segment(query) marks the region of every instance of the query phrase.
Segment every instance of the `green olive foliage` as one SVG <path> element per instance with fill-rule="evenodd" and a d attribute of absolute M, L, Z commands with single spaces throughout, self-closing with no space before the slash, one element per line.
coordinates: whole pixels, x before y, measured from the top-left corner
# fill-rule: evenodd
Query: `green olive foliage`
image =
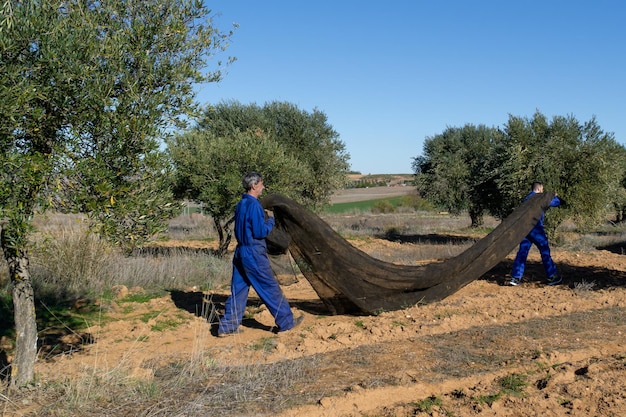
<path fill-rule="evenodd" d="M 167 190 L 170 174 L 160 147 L 160 139 L 174 128 L 182 125 L 195 111 L 193 83 L 219 81 L 220 69 L 206 71 L 209 60 L 227 46 L 231 32 L 222 33 L 213 27 L 208 9 L 198 0 L 103 0 L 97 1 L 7 0 L 0 3 L 0 160 L 3 168 L 0 178 L 1 245 L 10 270 L 13 286 L 17 334 L 13 384 L 23 384 L 32 380 L 36 334 L 32 335 L 34 311 L 28 266 L 27 242 L 33 215 L 52 206 L 65 210 L 79 210 L 88 213 L 96 228 L 128 250 L 163 228 L 163 220 L 173 213 L 172 196 Z M 19 326 L 28 327 L 30 334 L 24 335 Z"/>
<path fill-rule="evenodd" d="M 594 118 L 581 124 L 574 116 L 556 116 L 549 120 L 537 111 L 532 118 L 510 117 L 504 128 L 503 142 L 500 148 L 498 182 L 503 197 L 499 214 L 503 216 L 511 212 L 529 191 L 533 181 L 542 181 L 546 190 L 554 191 L 567 204 L 560 210 L 550 210 L 546 217 L 546 228 L 551 235 L 566 217 L 572 219 L 582 231 L 604 222 L 617 203 L 626 201 L 624 188 L 621 183 L 625 173 L 626 149 L 616 142 L 613 134 L 604 132 Z"/>
<path fill-rule="evenodd" d="M 533 181 L 542 181 L 546 190 L 553 191 L 566 203 L 562 209 L 549 211 L 546 218 L 546 229 L 551 235 L 566 217 L 572 219 L 579 228 L 586 229 L 604 221 L 612 209 L 622 213 L 626 202 L 624 183 L 626 171 L 626 149 L 615 141 L 613 134 L 604 132 L 594 118 L 582 124 L 572 116 L 557 116 L 550 120 L 537 111 L 532 118 L 510 116 L 503 129 L 490 129 L 468 125 L 462 128 L 447 128 L 445 132 L 425 140 L 423 155 L 413 160 L 419 192 L 431 201 L 455 213 L 466 210 L 471 214 L 473 226 L 479 225 L 483 211 L 502 219 L 508 216 L 529 192 Z"/>
<path fill-rule="evenodd" d="M 272 192 L 289 194 L 294 187 L 303 186 L 302 179 L 308 176 L 307 167 L 294 156 L 286 154 L 277 142 L 273 141 L 264 133 L 236 132 L 229 137 L 214 137 L 211 132 L 202 132 L 194 130 L 179 136 L 169 142 L 169 150 L 172 158 L 175 162 L 177 175 L 176 188 L 177 194 L 202 203 L 207 212 L 212 216 L 220 240 L 217 255 L 224 255 L 232 238 L 231 224 L 233 220 L 234 208 L 244 191 L 242 187 L 242 172 L 257 171 L 262 173 L 266 187 L 265 193 Z"/>
<path fill-rule="evenodd" d="M 187 132 L 168 140 L 168 150 L 176 168 L 176 195 L 203 203 L 216 226 L 220 239 L 219 253 L 224 253 L 231 238 L 230 226 L 235 206 L 242 193 L 241 178 L 248 171 L 258 171 L 265 177 L 266 193 L 280 193 L 293 198 L 311 209 L 319 208 L 329 203 L 332 193 L 346 182 L 348 167 L 345 145 L 338 139 L 338 135 L 327 122 L 326 115 L 316 109 L 311 113 L 299 109 L 293 104 L 278 102 L 269 103 L 261 107 L 254 104 L 244 105 L 237 102 L 223 102 L 216 105 L 207 106 L 196 127 Z"/>
<path fill-rule="evenodd" d="M 469 124 L 461 128 L 448 127 L 443 133 L 427 139 L 424 144 L 423 155 L 414 159 L 413 166 L 416 176 L 416 185 L 421 195 L 438 206 L 454 214 L 458 214 L 465 210 L 469 212 L 473 227 L 477 227 L 483 224 L 483 215 L 493 200 L 493 194 L 497 193 L 494 181 L 492 162 L 499 131 L 482 125 L 478 126 Z"/>

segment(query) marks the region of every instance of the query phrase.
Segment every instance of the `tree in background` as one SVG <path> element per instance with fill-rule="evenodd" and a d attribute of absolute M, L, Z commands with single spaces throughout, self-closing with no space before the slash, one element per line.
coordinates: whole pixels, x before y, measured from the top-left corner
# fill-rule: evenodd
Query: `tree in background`
<path fill-rule="evenodd" d="M 232 237 L 231 227 L 235 206 L 242 193 L 241 178 L 248 171 L 260 171 L 264 177 L 268 192 L 285 194 L 314 210 L 329 203 L 332 193 L 346 182 L 348 167 L 345 145 L 338 139 L 338 135 L 327 122 L 326 116 L 318 110 L 308 113 L 291 104 L 274 102 L 261 107 L 254 104 L 244 106 L 236 101 L 207 107 L 197 126 L 186 133 L 168 140 L 168 148 L 176 169 L 176 192 L 178 196 L 202 202 L 213 219 L 220 239 L 218 254 L 224 254 Z"/>
<path fill-rule="evenodd" d="M 615 221 L 619 223 L 626 221 L 626 148 L 621 147 L 618 151 L 621 154 L 620 161 L 621 166 L 617 166 L 617 171 L 622 173 L 622 178 L 618 186 L 616 186 L 614 191 L 612 194 L 612 203 L 615 214 Z"/>
<path fill-rule="evenodd" d="M 210 132 L 217 137 L 228 137 L 234 133 L 248 131 L 261 132 L 279 144 L 286 154 L 296 158 L 306 167 L 309 173 L 308 178 L 303 178 L 298 186 L 292 189 L 291 196 L 298 199 L 315 210 L 329 203 L 332 193 L 346 183 L 346 177 L 349 167 L 348 161 L 349 155 L 345 149 L 345 144 L 339 140 L 339 135 L 328 122 L 326 114 L 317 109 L 310 112 L 299 109 L 296 105 L 285 102 L 270 102 L 261 107 L 255 104 L 244 105 L 234 101 L 208 106 L 199 121 L 197 130 Z"/>
<path fill-rule="evenodd" d="M 25 2 L 9 0 L 2 3 L 0 17 L 0 159 L 3 169 L 0 175 L 0 242 L 11 276 L 16 334 L 15 354 L 11 367 L 11 385 L 24 385 L 32 380 L 37 348 L 37 336 L 34 295 L 29 271 L 28 240 L 33 214 L 54 204 L 88 212 L 96 227 L 127 247 L 159 230 L 163 220 L 173 212 L 170 197 L 162 186 L 168 184 L 168 174 L 159 147 L 159 138 L 194 112 L 193 83 L 216 81 L 221 77 L 219 70 L 204 72 L 207 61 L 226 46 L 230 33 L 222 34 L 212 26 L 209 11 L 197 0 L 147 0 L 139 2 L 120 0 L 50 2 L 43 0 Z"/>
<path fill-rule="evenodd" d="M 448 127 L 443 134 L 425 140 L 423 156 L 415 158 L 414 165 L 418 187 L 423 196 L 454 213 L 467 210 L 472 220 L 472 226 L 479 225 L 483 211 L 499 218 L 507 217 L 522 201 L 529 191 L 533 181 L 543 181 L 546 190 L 555 191 L 567 204 L 567 210 L 552 210 L 547 217 L 546 230 L 551 235 L 567 216 L 575 221 L 579 228 L 585 229 L 604 221 L 610 209 L 620 212 L 626 200 L 624 187 L 626 150 L 614 140 L 613 135 L 602 131 L 594 118 L 582 125 L 572 116 L 557 116 L 550 120 L 537 111 L 531 119 L 511 116 L 502 130 L 490 129 L 468 125 L 463 128 Z"/>
<path fill-rule="evenodd" d="M 533 181 L 542 181 L 546 190 L 561 191 L 554 188 L 555 183 L 560 183 L 560 174 L 565 175 L 564 166 L 576 151 L 578 132 L 578 122 L 572 118 L 558 118 L 558 126 L 552 129 L 549 122 L 544 115 L 537 112 L 532 119 L 510 116 L 508 121 L 504 128 L 502 143 L 498 148 L 498 159 L 500 167 L 497 182 L 503 199 L 498 210 L 495 214 L 499 217 L 505 217 L 517 207 L 530 190 Z M 561 147 L 563 152 L 561 157 L 556 157 Z"/>
<path fill-rule="evenodd" d="M 441 134 L 425 139 L 423 155 L 414 159 L 413 168 L 416 175 L 416 182 L 419 193 L 425 198 L 454 214 L 458 214 L 462 211 L 467 210 L 470 216 L 473 228 L 483 224 L 483 216 L 497 191 L 495 185 L 493 174 L 493 156 L 496 137 L 499 133 L 496 129 L 468 124 L 461 128 L 449 127 Z"/>
<path fill-rule="evenodd" d="M 626 202 L 626 185 L 624 181 L 626 177 L 626 148 L 616 141 L 613 133 L 604 132 L 597 123 L 596 119 L 594 118 L 582 125 L 582 135 L 585 145 L 580 147 L 589 155 L 582 157 L 587 159 L 586 164 L 580 161 L 577 167 L 580 175 L 585 175 L 586 170 L 593 170 L 592 174 L 596 176 L 601 190 L 595 190 L 596 186 L 592 184 L 588 184 L 598 195 L 597 207 L 582 205 L 587 210 L 581 210 L 583 214 L 576 222 L 584 227 L 606 221 L 607 214 L 613 209 L 616 221 L 623 221 L 622 215 Z M 587 191 L 581 189 L 578 195 L 572 196 L 582 200 L 586 198 Z M 576 207 L 575 200 L 571 204 Z"/>
<path fill-rule="evenodd" d="M 502 168 L 498 177 L 498 184 L 504 198 L 500 214 L 504 216 L 509 214 L 522 200 L 529 191 L 533 181 L 537 180 L 543 182 L 546 190 L 555 191 L 566 204 L 567 210 L 554 210 L 546 217 L 546 230 L 551 235 L 566 217 L 570 217 L 580 229 L 586 229 L 605 220 L 616 197 L 625 195 L 620 183 L 624 173 L 624 148 L 614 140 L 613 135 L 603 132 L 594 118 L 582 125 L 572 116 L 556 116 L 550 121 L 538 111 L 531 119 L 520 118 L 511 116 L 505 128 L 504 144 L 500 158 Z"/>
<path fill-rule="evenodd" d="M 202 203 L 207 212 L 212 216 L 219 240 L 219 246 L 215 255 L 224 256 L 232 239 L 231 225 L 234 219 L 234 208 L 244 192 L 241 181 L 243 174 L 249 171 L 257 171 L 263 174 L 267 192 L 294 195 L 294 191 L 303 186 L 305 181 L 311 173 L 302 162 L 292 155 L 287 154 L 278 143 L 270 139 L 264 132 L 234 132 L 228 137 L 216 137 L 209 131 L 193 130 L 170 139 L 168 149 L 176 166 L 177 180 L 177 194 Z"/>

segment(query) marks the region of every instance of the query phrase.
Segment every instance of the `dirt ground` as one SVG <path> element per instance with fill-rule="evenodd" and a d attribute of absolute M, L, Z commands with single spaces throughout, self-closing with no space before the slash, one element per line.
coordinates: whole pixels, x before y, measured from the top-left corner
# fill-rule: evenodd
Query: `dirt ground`
<path fill-rule="evenodd" d="M 43 355 L 34 368 L 40 383 L 68 380 L 94 382 L 116 372 L 137 380 L 152 381 L 160 365 L 186 360 L 208 368 L 216 363 L 239 365 L 276 365 L 289 361 L 293 382 L 278 400 L 291 404 L 259 404 L 258 412 L 242 415 L 292 417 L 397 417 L 420 416 L 447 417 L 486 416 L 626 416 L 626 258 L 620 250 L 563 251 L 553 247 L 553 256 L 565 280 L 555 287 L 546 287 L 539 254 L 532 248 L 524 282 L 518 287 L 506 286 L 514 253 L 478 280 L 440 302 L 369 316 L 329 316 L 304 276 L 280 275 L 294 314 L 306 317 L 300 327 L 278 335 L 272 333 L 273 319 L 252 292 L 241 333 L 227 338 L 215 338 L 211 325 L 229 293 L 226 289 L 205 294 L 194 287 L 143 303 L 111 302 L 102 317 L 80 334 L 70 334 L 60 341 L 63 355 Z M 370 238 L 350 241 L 368 254 L 386 255 L 406 251 L 406 243 Z M 402 187 L 381 187 L 376 190 L 348 190 L 334 198 L 334 202 L 351 201 L 404 194 Z M 37 415 L 37 403 L 13 407 L 13 415 Z M 119 288 L 118 299 L 142 289 Z"/>
<path fill-rule="evenodd" d="M 563 283 L 554 287 L 545 286 L 539 256 L 533 247 L 524 283 L 517 287 L 503 285 L 508 276 L 513 254 L 484 276 L 443 301 L 370 316 L 330 316 L 302 275 L 297 282 L 283 287 L 295 313 L 306 316 L 302 325 L 291 331 L 274 335 L 270 330 L 274 322 L 266 309 L 258 304 L 253 294 L 241 334 L 225 338 L 215 338 L 201 310 L 212 306 L 219 311 L 227 295 L 226 291 L 204 294 L 192 288 L 128 308 L 114 303 L 112 318 L 91 326 L 87 331 L 94 342 L 71 353 L 48 358 L 37 363 L 36 372 L 41 381 L 53 381 L 61 375 L 83 375 L 87 372 L 105 372 L 124 367 L 136 378 L 152 379 L 154 363 L 171 359 L 207 355 L 231 363 L 267 363 L 315 358 L 316 372 L 293 386 L 295 394 L 301 393 L 308 400 L 290 408 L 282 408 L 281 417 L 371 416 L 626 416 L 626 259 L 623 255 L 601 250 L 580 252 L 554 250 L 553 255 L 564 277 Z M 396 250 L 400 244 L 377 239 L 353 242 L 366 252 Z M 155 332 L 155 324 L 170 321 L 182 324 Z M 138 319 L 154 312 L 148 321 Z"/>

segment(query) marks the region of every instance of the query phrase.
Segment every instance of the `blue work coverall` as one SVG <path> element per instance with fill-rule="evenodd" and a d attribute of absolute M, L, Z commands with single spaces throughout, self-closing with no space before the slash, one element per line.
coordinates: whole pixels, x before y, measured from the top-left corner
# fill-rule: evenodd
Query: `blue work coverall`
<path fill-rule="evenodd" d="M 512 268 L 511 277 L 521 279 L 524 273 L 527 257 L 533 243 L 535 244 L 540 253 L 545 272 L 548 278 L 550 278 L 557 274 L 557 268 L 551 257 L 548 239 L 544 227 L 544 214 L 542 213 L 541 217 L 537 223 L 525 238 L 521 242 Z M 550 201 L 550 207 L 556 207 L 561 204 L 560 199 L 556 196 Z M 533 191 L 526 196 L 525 201 L 536 193 Z"/>
<path fill-rule="evenodd" d="M 271 269 L 266 247 L 266 239 L 274 225 L 274 217 L 265 218 L 264 211 L 258 199 L 248 194 L 244 194 L 237 206 L 235 212 L 234 231 L 237 244 L 233 259 L 233 267 L 231 287 L 231 294 L 225 304 L 225 312 L 219 323 L 218 334 L 233 333 L 237 330 L 242 321 L 251 285 L 274 317 L 279 331 L 290 330 L 294 325 L 294 319 L 290 306 Z"/>

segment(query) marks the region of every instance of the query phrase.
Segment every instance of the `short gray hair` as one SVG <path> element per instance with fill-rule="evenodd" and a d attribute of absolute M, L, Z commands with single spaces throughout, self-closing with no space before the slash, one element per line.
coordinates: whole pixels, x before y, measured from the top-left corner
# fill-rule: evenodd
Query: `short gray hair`
<path fill-rule="evenodd" d="M 253 186 L 261 181 L 263 181 L 262 175 L 256 172 L 251 171 L 253 172 L 249 172 L 243 176 L 242 181 L 242 185 L 246 192 L 247 191 L 251 190 Z"/>

